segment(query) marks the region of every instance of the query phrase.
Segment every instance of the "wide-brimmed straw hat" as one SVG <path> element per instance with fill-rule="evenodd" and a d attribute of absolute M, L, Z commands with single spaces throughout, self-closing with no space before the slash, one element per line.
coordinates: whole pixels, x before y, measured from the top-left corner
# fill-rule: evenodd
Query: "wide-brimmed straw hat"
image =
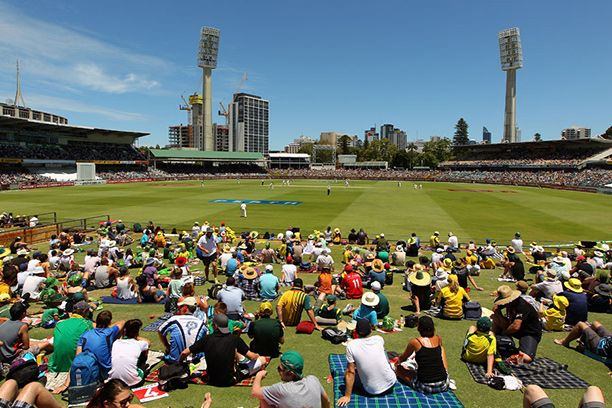
<path fill-rule="evenodd" d="M 255 279 L 258 275 L 256 271 L 253 267 L 248 267 L 247 266 L 246 271 L 243 272 L 243 276 L 247 279 Z"/>
<path fill-rule="evenodd" d="M 70 256 L 74 254 L 74 250 L 70 248 L 69 248 L 65 250 L 64 249 L 63 254 L 65 256 Z"/>
<path fill-rule="evenodd" d="M 498 296 L 494 301 L 494 305 L 498 306 L 499 305 L 505 305 L 510 303 L 517 299 L 520 296 L 521 292 L 517 290 L 514 290 L 507 285 L 503 285 L 497 288 L 497 292 Z"/>
<path fill-rule="evenodd" d="M 368 306 L 373 307 L 377 306 L 380 301 L 380 298 L 373 292 L 367 292 L 362 295 L 361 299 L 361 303 L 364 305 Z"/>
<path fill-rule="evenodd" d="M 594 289 L 595 292 L 599 295 L 605 297 L 612 297 L 612 285 L 608 284 L 598 284 Z"/>
<path fill-rule="evenodd" d="M 187 259 L 186 257 L 180 256 L 175 259 L 175 265 L 179 267 L 182 267 L 186 265 L 188 260 Z"/>
<path fill-rule="evenodd" d="M 381 259 L 375 259 L 372 263 L 372 269 L 376 272 L 382 272 L 384 269 L 384 265 Z"/>
<path fill-rule="evenodd" d="M 567 289 L 576 293 L 581 293 L 585 290 L 582 288 L 581 281 L 576 278 L 572 278 L 565 282 L 564 281 L 564 285 Z"/>
<path fill-rule="evenodd" d="M 408 278 L 411 284 L 413 284 L 417 286 L 428 286 L 431 282 L 431 275 L 428 273 L 421 270 L 417 270 L 417 271 L 409 275 Z"/>

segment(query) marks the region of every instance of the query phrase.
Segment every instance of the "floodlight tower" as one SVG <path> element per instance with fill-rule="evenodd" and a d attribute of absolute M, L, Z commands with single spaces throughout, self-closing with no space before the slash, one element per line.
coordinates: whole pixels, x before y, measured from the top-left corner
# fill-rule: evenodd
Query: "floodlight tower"
<path fill-rule="evenodd" d="M 522 68 L 523 62 L 522 48 L 520 38 L 520 33 L 518 28 L 514 27 L 501 31 L 498 35 L 500 54 L 500 59 L 502 70 L 506 71 L 506 85 L 505 108 L 503 141 L 511 143 L 517 142 L 516 119 L 516 70 Z"/>
<path fill-rule="evenodd" d="M 215 139 L 213 134 L 212 119 L 212 70 L 216 68 L 217 64 L 217 59 L 220 35 L 220 30 L 212 27 L 202 27 L 199 45 L 198 60 L 198 66 L 203 69 L 203 87 L 202 94 L 204 103 L 202 112 L 203 136 L 202 150 L 210 151 L 215 150 Z"/>

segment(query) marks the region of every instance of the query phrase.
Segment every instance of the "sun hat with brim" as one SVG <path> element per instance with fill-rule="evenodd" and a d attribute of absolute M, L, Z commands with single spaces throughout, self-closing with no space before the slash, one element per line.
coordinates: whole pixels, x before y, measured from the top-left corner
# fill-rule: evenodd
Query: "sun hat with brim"
<path fill-rule="evenodd" d="M 27 249 L 23 248 L 19 249 L 16 253 L 19 257 L 21 255 L 25 255 L 24 256 L 29 254 L 29 251 Z"/>
<path fill-rule="evenodd" d="M 46 278 L 44 282 L 43 282 L 47 288 L 59 287 L 59 281 L 58 279 L 53 277 L 48 277 L 50 278 Z"/>
<path fill-rule="evenodd" d="M 375 255 L 372 253 L 368 253 L 366 256 L 366 260 L 370 261 L 374 261 L 375 259 Z"/>
<path fill-rule="evenodd" d="M 255 239 L 259 236 L 259 235 L 258 231 L 251 231 L 250 235 L 249 233 L 250 238 Z"/>
<path fill-rule="evenodd" d="M 75 273 L 69 277 L 67 281 L 70 286 L 77 286 L 81 284 L 83 279 L 81 274 L 79 273 Z"/>
<path fill-rule="evenodd" d="M 437 249 L 436 247 L 436 252 L 439 253 L 443 253 L 444 251 L 444 249 L 440 247 L 438 247 Z"/>
<path fill-rule="evenodd" d="M 426 286 L 430 284 L 431 282 L 431 275 L 423 271 L 419 270 L 409 275 L 408 278 L 411 284 L 413 284 L 417 286 Z"/>
<path fill-rule="evenodd" d="M 557 257 L 553 258 L 553 262 L 559 264 L 563 265 L 564 264 L 565 264 L 564 258 L 563 258 L 560 256 L 555 256 Z"/>
<path fill-rule="evenodd" d="M 564 296 L 558 295 L 554 295 L 553 298 L 553 303 L 556 309 L 561 310 L 561 311 L 566 309 L 569 305 L 569 300 Z"/>
<path fill-rule="evenodd" d="M 150 256 L 150 257 L 147 258 L 145 262 L 145 266 L 150 266 L 154 264 L 155 262 L 155 258 Z"/>
<path fill-rule="evenodd" d="M 64 250 L 62 254 L 64 256 L 70 256 L 74 254 L 74 250 L 71 248 L 67 248 L 69 249 Z"/>
<path fill-rule="evenodd" d="M 245 278 L 251 280 L 251 279 L 255 279 L 258 275 L 254 268 L 252 267 L 247 267 L 243 275 Z"/>
<path fill-rule="evenodd" d="M 108 242 L 108 246 L 109 248 L 113 248 L 116 247 L 117 243 L 116 241 L 112 240 Z M 160 235 L 159 232 L 158 235 Z"/>
<path fill-rule="evenodd" d="M 517 290 L 514 290 L 507 285 L 503 285 L 497 288 L 497 292 L 498 296 L 494 301 L 494 305 L 498 306 L 499 305 L 505 305 L 510 303 L 517 299 L 521 294 L 521 292 Z"/>
<path fill-rule="evenodd" d="M 584 291 L 581 285 L 581 283 L 579 279 L 575 278 L 572 278 L 565 282 L 564 281 L 564 285 L 567 289 L 576 293 L 581 293 Z"/>
<path fill-rule="evenodd" d="M 4 258 L 9 255 L 11 254 L 11 252 L 9 248 L 0 247 L 0 259 Z"/>
<path fill-rule="evenodd" d="M 362 304 L 367 306 L 374 307 L 380 302 L 380 298 L 373 292 L 367 292 L 363 294 L 361 298 L 361 302 Z"/>
<path fill-rule="evenodd" d="M 223 248 L 223 252 L 228 253 L 232 252 L 231 251 L 231 247 L 229 245 L 225 245 Z"/>
<path fill-rule="evenodd" d="M 8 293 L 0 293 L 0 303 L 6 303 L 10 301 L 11 297 Z"/>
<path fill-rule="evenodd" d="M 507 247 L 506 249 L 508 253 L 514 254 L 516 252 L 514 248 L 512 247 Z"/>
<path fill-rule="evenodd" d="M 545 279 L 548 280 L 556 280 L 557 278 L 557 272 L 553 269 L 547 269 L 546 272 Z"/>
<path fill-rule="evenodd" d="M 186 306 L 195 307 L 197 304 L 195 297 L 191 296 L 187 297 L 186 297 L 181 301 L 177 303 L 177 306 Z"/>
<path fill-rule="evenodd" d="M 36 266 L 38 267 L 34 267 L 31 271 L 31 273 L 36 274 L 44 274 L 45 272 L 44 268 L 40 266 Z"/>
<path fill-rule="evenodd" d="M 381 259 L 375 259 L 372 263 L 372 269 L 376 272 L 382 272 L 384 269 L 384 265 Z"/>
<path fill-rule="evenodd" d="M 594 256 L 598 257 L 602 257 L 604 256 L 603 252 L 599 251 L 594 251 Z"/>
<path fill-rule="evenodd" d="M 450 268 L 452 265 L 452 260 L 449 258 L 445 258 L 443 261 L 443 265 L 448 268 Z"/>
<path fill-rule="evenodd" d="M 186 265 L 187 263 L 187 258 L 182 256 L 180 256 L 175 259 L 175 265 L 179 267 L 182 267 Z"/>
<path fill-rule="evenodd" d="M 612 285 L 608 284 L 598 284 L 594 289 L 594 290 L 598 295 L 609 298 L 612 297 Z"/>
<path fill-rule="evenodd" d="M 448 277 L 448 272 L 445 270 L 441 268 L 439 269 L 437 269 L 435 273 L 435 276 L 437 280 L 446 280 Z"/>
<path fill-rule="evenodd" d="M 287 351 L 283 352 L 280 358 L 280 363 L 284 369 L 289 371 L 293 373 L 297 378 L 302 378 L 303 374 L 304 364 L 304 360 L 300 353 L 296 351 L 292 350 Z"/>

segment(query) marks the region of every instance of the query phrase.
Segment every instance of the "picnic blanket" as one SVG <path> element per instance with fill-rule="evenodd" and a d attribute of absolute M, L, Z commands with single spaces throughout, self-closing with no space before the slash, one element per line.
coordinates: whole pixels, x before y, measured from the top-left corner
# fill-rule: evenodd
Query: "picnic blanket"
<path fill-rule="evenodd" d="M 586 349 L 581 353 L 588 357 L 595 360 L 603 363 L 610 369 L 612 369 L 612 359 L 611 357 L 607 357 L 607 358 Z"/>
<path fill-rule="evenodd" d="M 138 304 L 137 299 L 135 298 L 127 300 L 120 299 L 112 296 L 102 296 L 101 299 L 103 303 L 110 304 Z"/>
<path fill-rule="evenodd" d="M 174 315 L 171 313 L 164 313 L 158 318 L 154 321 L 142 329 L 143 331 L 148 332 L 154 332 L 158 331 L 159 327 L 167 320 L 171 318 Z"/>
<path fill-rule="evenodd" d="M 559 363 L 547 358 L 537 358 L 530 364 L 525 364 L 517 365 L 507 364 L 514 375 L 525 385 L 534 384 L 546 389 L 562 389 L 585 388 L 590 385 L 567 370 L 567 366 Z M 466 362 L 469 371 L 476 382 L 483 384 L 487 383 L 485 366 Z"/>
<path fill-rule="evenodd" d="M 407 386 L 397 381 L 394 387 L 393 392 L 389 394 L 375 397 L 368 397 L 353 393 L 350 401 L 347 407 L 357 407 L 362 408 L 377 407 L 375 408 L 406 407 L 435 408 L 444 407 L 464 407 L 461 402 L 452 391 L 430 395 L 418 392 Z M 330 354 L 328 358 L 331 373 L 333 381 L 334 399 L 334 406 L 336 406 L 338 399 L 344 395 L 344 377 L 347 365 L 347 361 L 344 354 Z"/>

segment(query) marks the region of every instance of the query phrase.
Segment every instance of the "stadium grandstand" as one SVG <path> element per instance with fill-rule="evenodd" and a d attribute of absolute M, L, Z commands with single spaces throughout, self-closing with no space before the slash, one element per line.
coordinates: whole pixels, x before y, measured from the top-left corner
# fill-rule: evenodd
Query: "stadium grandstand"
<path fill-rule="evenodd" d="M 245 174 L 265 174 L 266 162 L 263 154 L 255 152 L 235 152 L 213 151 L 203 151 L 191 149 L 148 149 L 148 159 L 151 167 L 156 170 L 162 172 L 168 177 L 176 176 L 181 178 L 188 177 L 198 177 L 205 174 L 212 175 L 225 175 L 229 177 Z"/>

